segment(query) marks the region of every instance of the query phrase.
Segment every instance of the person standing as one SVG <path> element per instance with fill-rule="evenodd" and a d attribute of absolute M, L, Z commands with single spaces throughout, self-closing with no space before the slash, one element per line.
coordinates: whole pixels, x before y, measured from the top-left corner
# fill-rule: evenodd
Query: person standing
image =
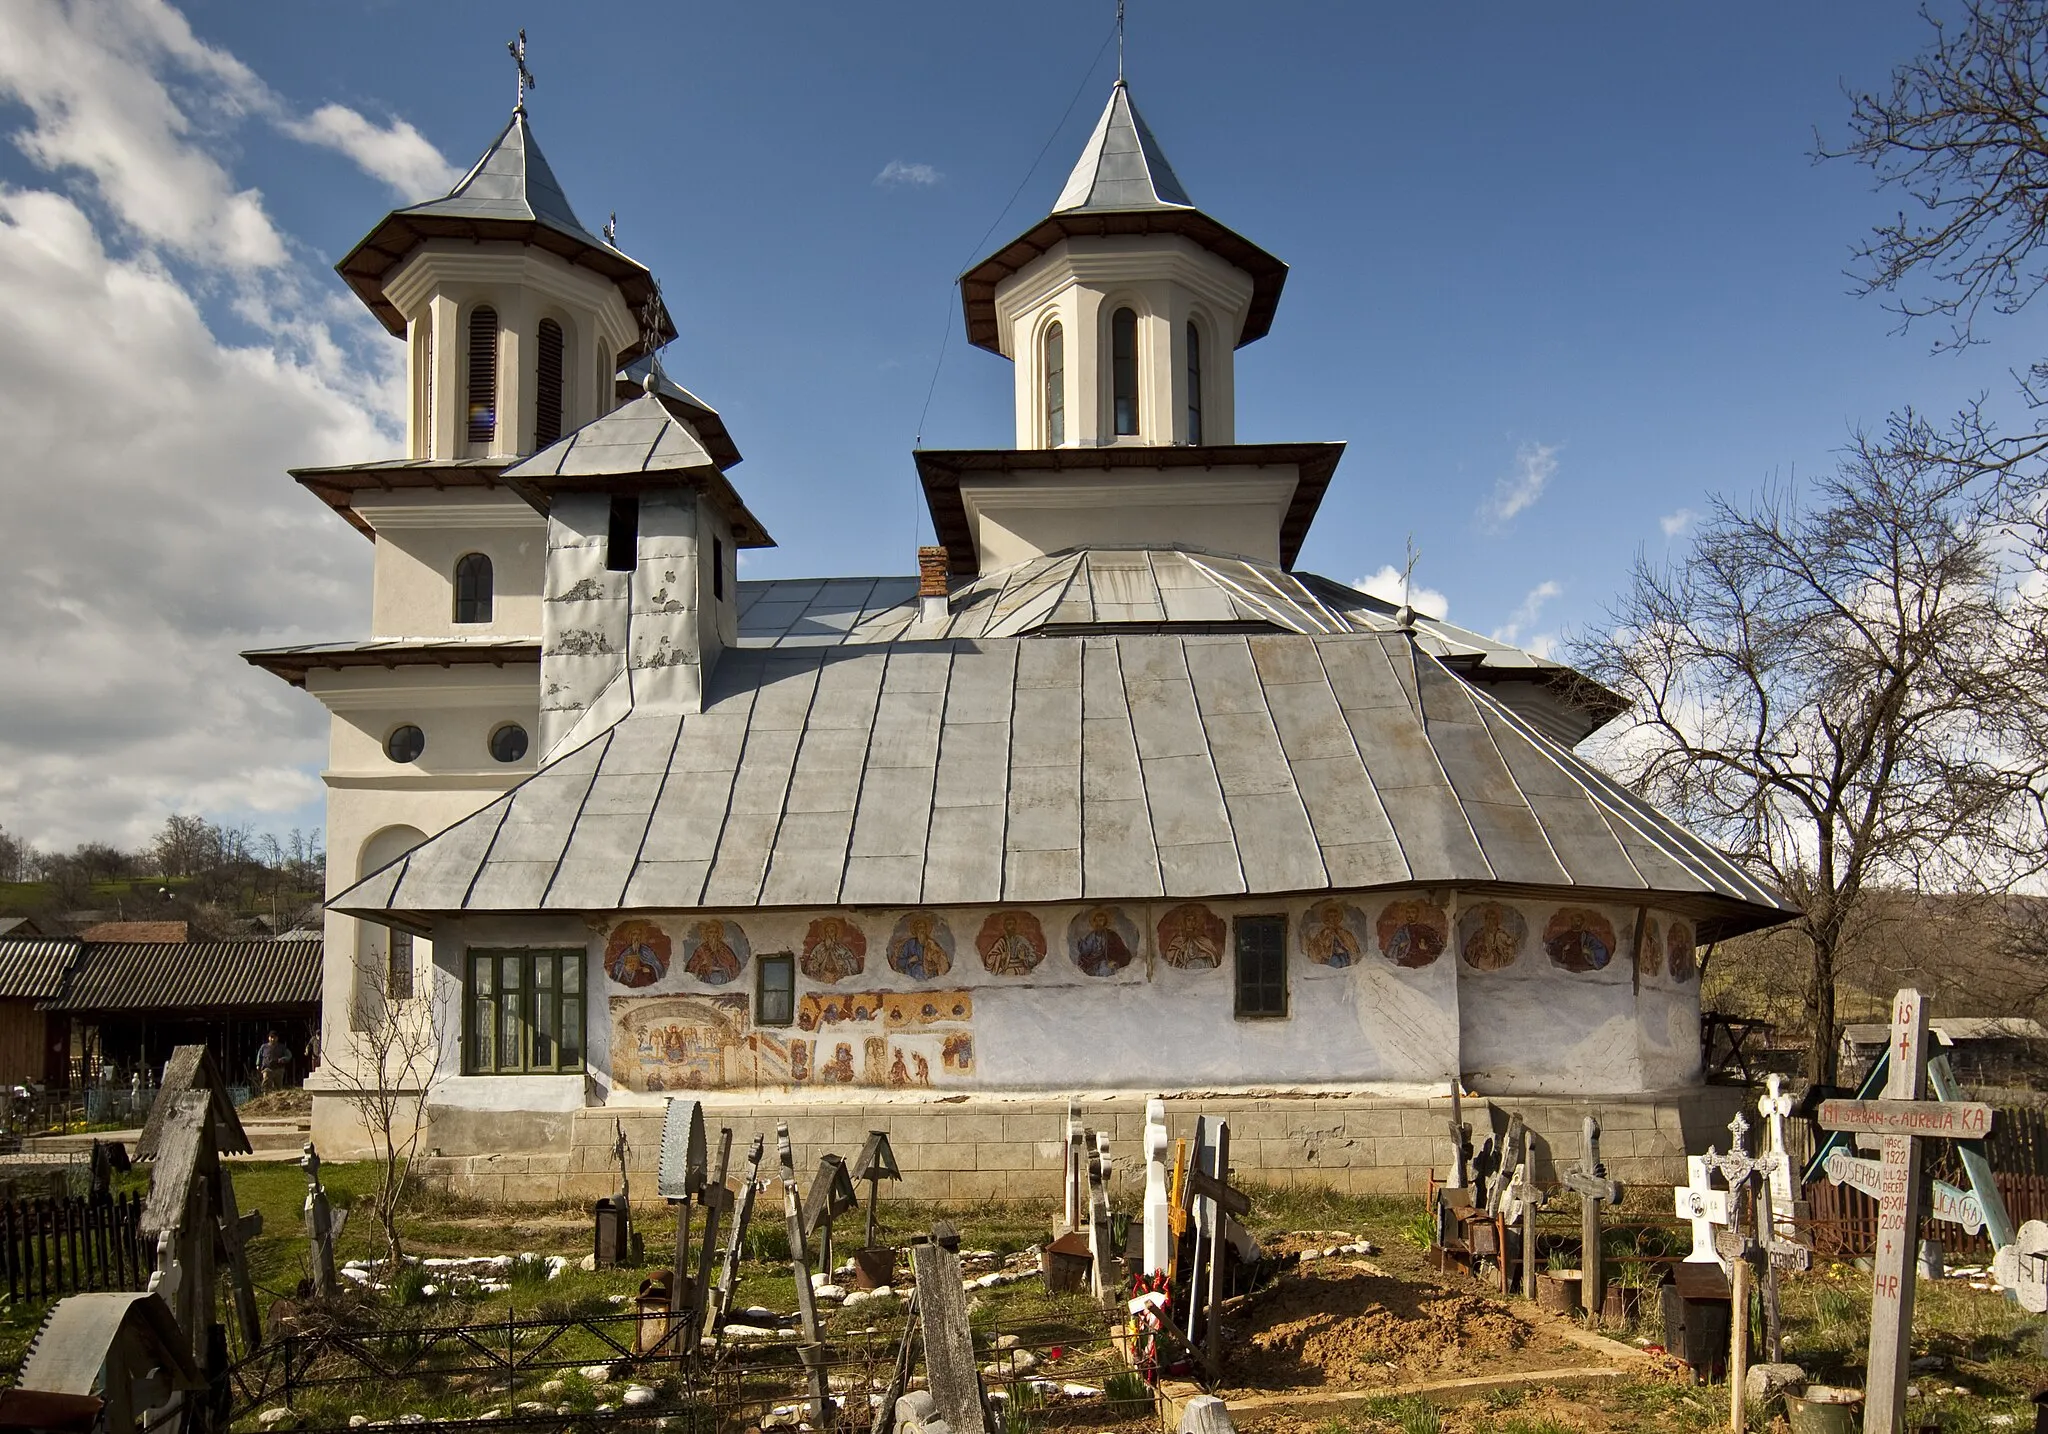
<path fill-rule="evenodd" d="M 266 1092 L 281 1089 L 287 1082 L 292 1061 L 291 1050 L 276 1030 L 271 1030 L 264 1045 L 259 1048 L 256 1061 L 261 1091 Z"/>

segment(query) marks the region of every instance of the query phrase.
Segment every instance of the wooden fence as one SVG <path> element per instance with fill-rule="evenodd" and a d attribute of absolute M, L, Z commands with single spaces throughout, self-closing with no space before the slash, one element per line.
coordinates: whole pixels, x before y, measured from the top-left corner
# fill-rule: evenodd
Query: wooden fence
<path fill-rule="evenodd" d="M 84 1197 L 0 1201 L 0 1262 L 10 1300 L 44 1300 L 80 1291 L 143 1289 L 152 1263 L 142 1257 L 139 1240 L 140 1196 L 130 1195 L 95 1201 Z"/>
<path fill-rule="evenodd" d="M 1871 1255 L 1876 1244 L 1878 1201 L 1851 1187 L 1821 1181 L 1806 1185 L 1804 1193 L 1808 1214 L 1804 1222 L 1816 1254 L 1833 1258 L 1850 1258 Z M 2048 1219 L 2048 1175 L 1996 1173 L 1995 1180 L 2015 1227 L 2030 1219 Z M 1959 1226 L 1923 1219 L 1920 1237 L 1941 1243 L 1945 1257 L 1988 1262 L 1993 1252 L 1986 1232 L 1971 1236 Z"/>

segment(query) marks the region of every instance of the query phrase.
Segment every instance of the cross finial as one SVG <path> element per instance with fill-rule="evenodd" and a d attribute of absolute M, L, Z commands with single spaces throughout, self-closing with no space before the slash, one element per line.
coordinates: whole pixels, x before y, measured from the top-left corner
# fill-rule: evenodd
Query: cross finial
<path fill-rule="evenodd" d="M 1746 1155 L 1746 1136 L 1748 1129 L 1748 1123 L 1742 1113 L 1738 1110 L 1728 1127 L 1731 1135 L 1731 1154 L 1739 1157 Z"/>
<path fill-rule="evenodd" d="M 516 62 L 516 95 L 515 114 L 525 114 L 524 96 L 527 89 L 537 87 L 537 81 L 528 68 L 526 62 L 526 35 L 522 26 L 516 40 L 507 44 L 508 52 Z"/>
<path fill-rule="evenodd" d="M 1120 85 L 1124 80 L 1125 0 L 1118 0 L 1117 9 L 1118 81 Z"/>
<path fill-rule="evenodd" d="M 606 243 L 615 247 L 617 224 L 616 212 L 612 211 L 603 229 L 603 233 Z"/>

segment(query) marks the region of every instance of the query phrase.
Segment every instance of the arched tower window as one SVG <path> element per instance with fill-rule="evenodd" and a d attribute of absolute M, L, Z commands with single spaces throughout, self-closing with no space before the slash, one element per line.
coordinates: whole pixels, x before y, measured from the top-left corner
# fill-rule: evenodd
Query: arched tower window
<path fill-rule="evenodd" d="M 1115 310 L 1112 319 L 1112 388 L 1114 431 L 1115 436 L 1136 436 L 1139 432 L 1138 368 L 1137 355 L 1137 316 L 1130 307 Z"/>
<path fill-rule="evenodd" d="M 1191 320 L 1186 327 L 1187 375 L 1187 441 L 1193 445 L 1202 445 L 1202 368 L 1199 328 Z"/>
<path fill-rule="evenodd" d="M 459 624 L 491 622 L 493 613 L 493 570 L 491 560 L 481 553 L 469 553 L 460 558 L 455 567 L 455 588 L 454 621 Z"/>
<path fill-rule="evenodd" d="M 1063 445 L 1066 435 L 1064 392 L 1065 388 L 1063 327 L 1057 320 L 1045 330 L 1045 405 L 1047 417 L 1047 441 L 1049 448 Z"/>
<path fill-rule="evenodd" d="M 468 381 L 468 442 L 489 447 L 494 442 L 497 428 L 497 364 L 499 344 L 499 320 L 494 309 L 484 305 L 474 310 L 470 319 Z"/>
<path fill-rule="evenodd" d="M 543 319 L 538 327 L 537 346 L 535 445 L 539 449 L 561 438 L 563 422 L 564 360 L 564 336 L 560 325 L 552 319 Z"/>

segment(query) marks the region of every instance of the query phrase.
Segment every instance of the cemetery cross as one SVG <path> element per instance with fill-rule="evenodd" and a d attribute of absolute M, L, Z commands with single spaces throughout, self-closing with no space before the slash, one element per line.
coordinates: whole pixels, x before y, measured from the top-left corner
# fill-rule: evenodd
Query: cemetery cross
<path fill-rule="evenodd" d="M 1605 1275 L 1601 1243 L 1601 1206 L 1618 1204 L 1622 1197 L 1622 1184 L 1607 1178 L 1599 1147 L 1600 1126 L 1596 1116 L 1586 1115 L 1582 1128 L 1582 1151 L 1579 1163 L 1565 1173 L 1565 1185 L 1580 1196 L 1582 1217 L 1581 1289 L 1588 1318 L 1597 1321 L 1604 1303 Z"/>
<path fill-rule="evenodd" d="M 1750 1261 L 1757 1247 L 1744 1232 L 1741 1222 L 1742 1200 L 1749 1184 L 1765 1171 L 1769 1159 L 1751 1156 L 1746 1149 L 1748 1123 L 1739 1110 L 1729 1125 L 1731 1148 L 1727 1155 L 1721 1155 L 1711 1145 L 1701 1162 L 1706 1172 L 1721 1175 L 1727 1187 L 1726 1228 L 1716 1233 L 1715 1244 L 1730 1274 L 1731 1300 L 1729 1378 L 1730 1392 L 1730 1429 L 1738 1434 L 1744 1429 L 1749 1322 Z"/>

